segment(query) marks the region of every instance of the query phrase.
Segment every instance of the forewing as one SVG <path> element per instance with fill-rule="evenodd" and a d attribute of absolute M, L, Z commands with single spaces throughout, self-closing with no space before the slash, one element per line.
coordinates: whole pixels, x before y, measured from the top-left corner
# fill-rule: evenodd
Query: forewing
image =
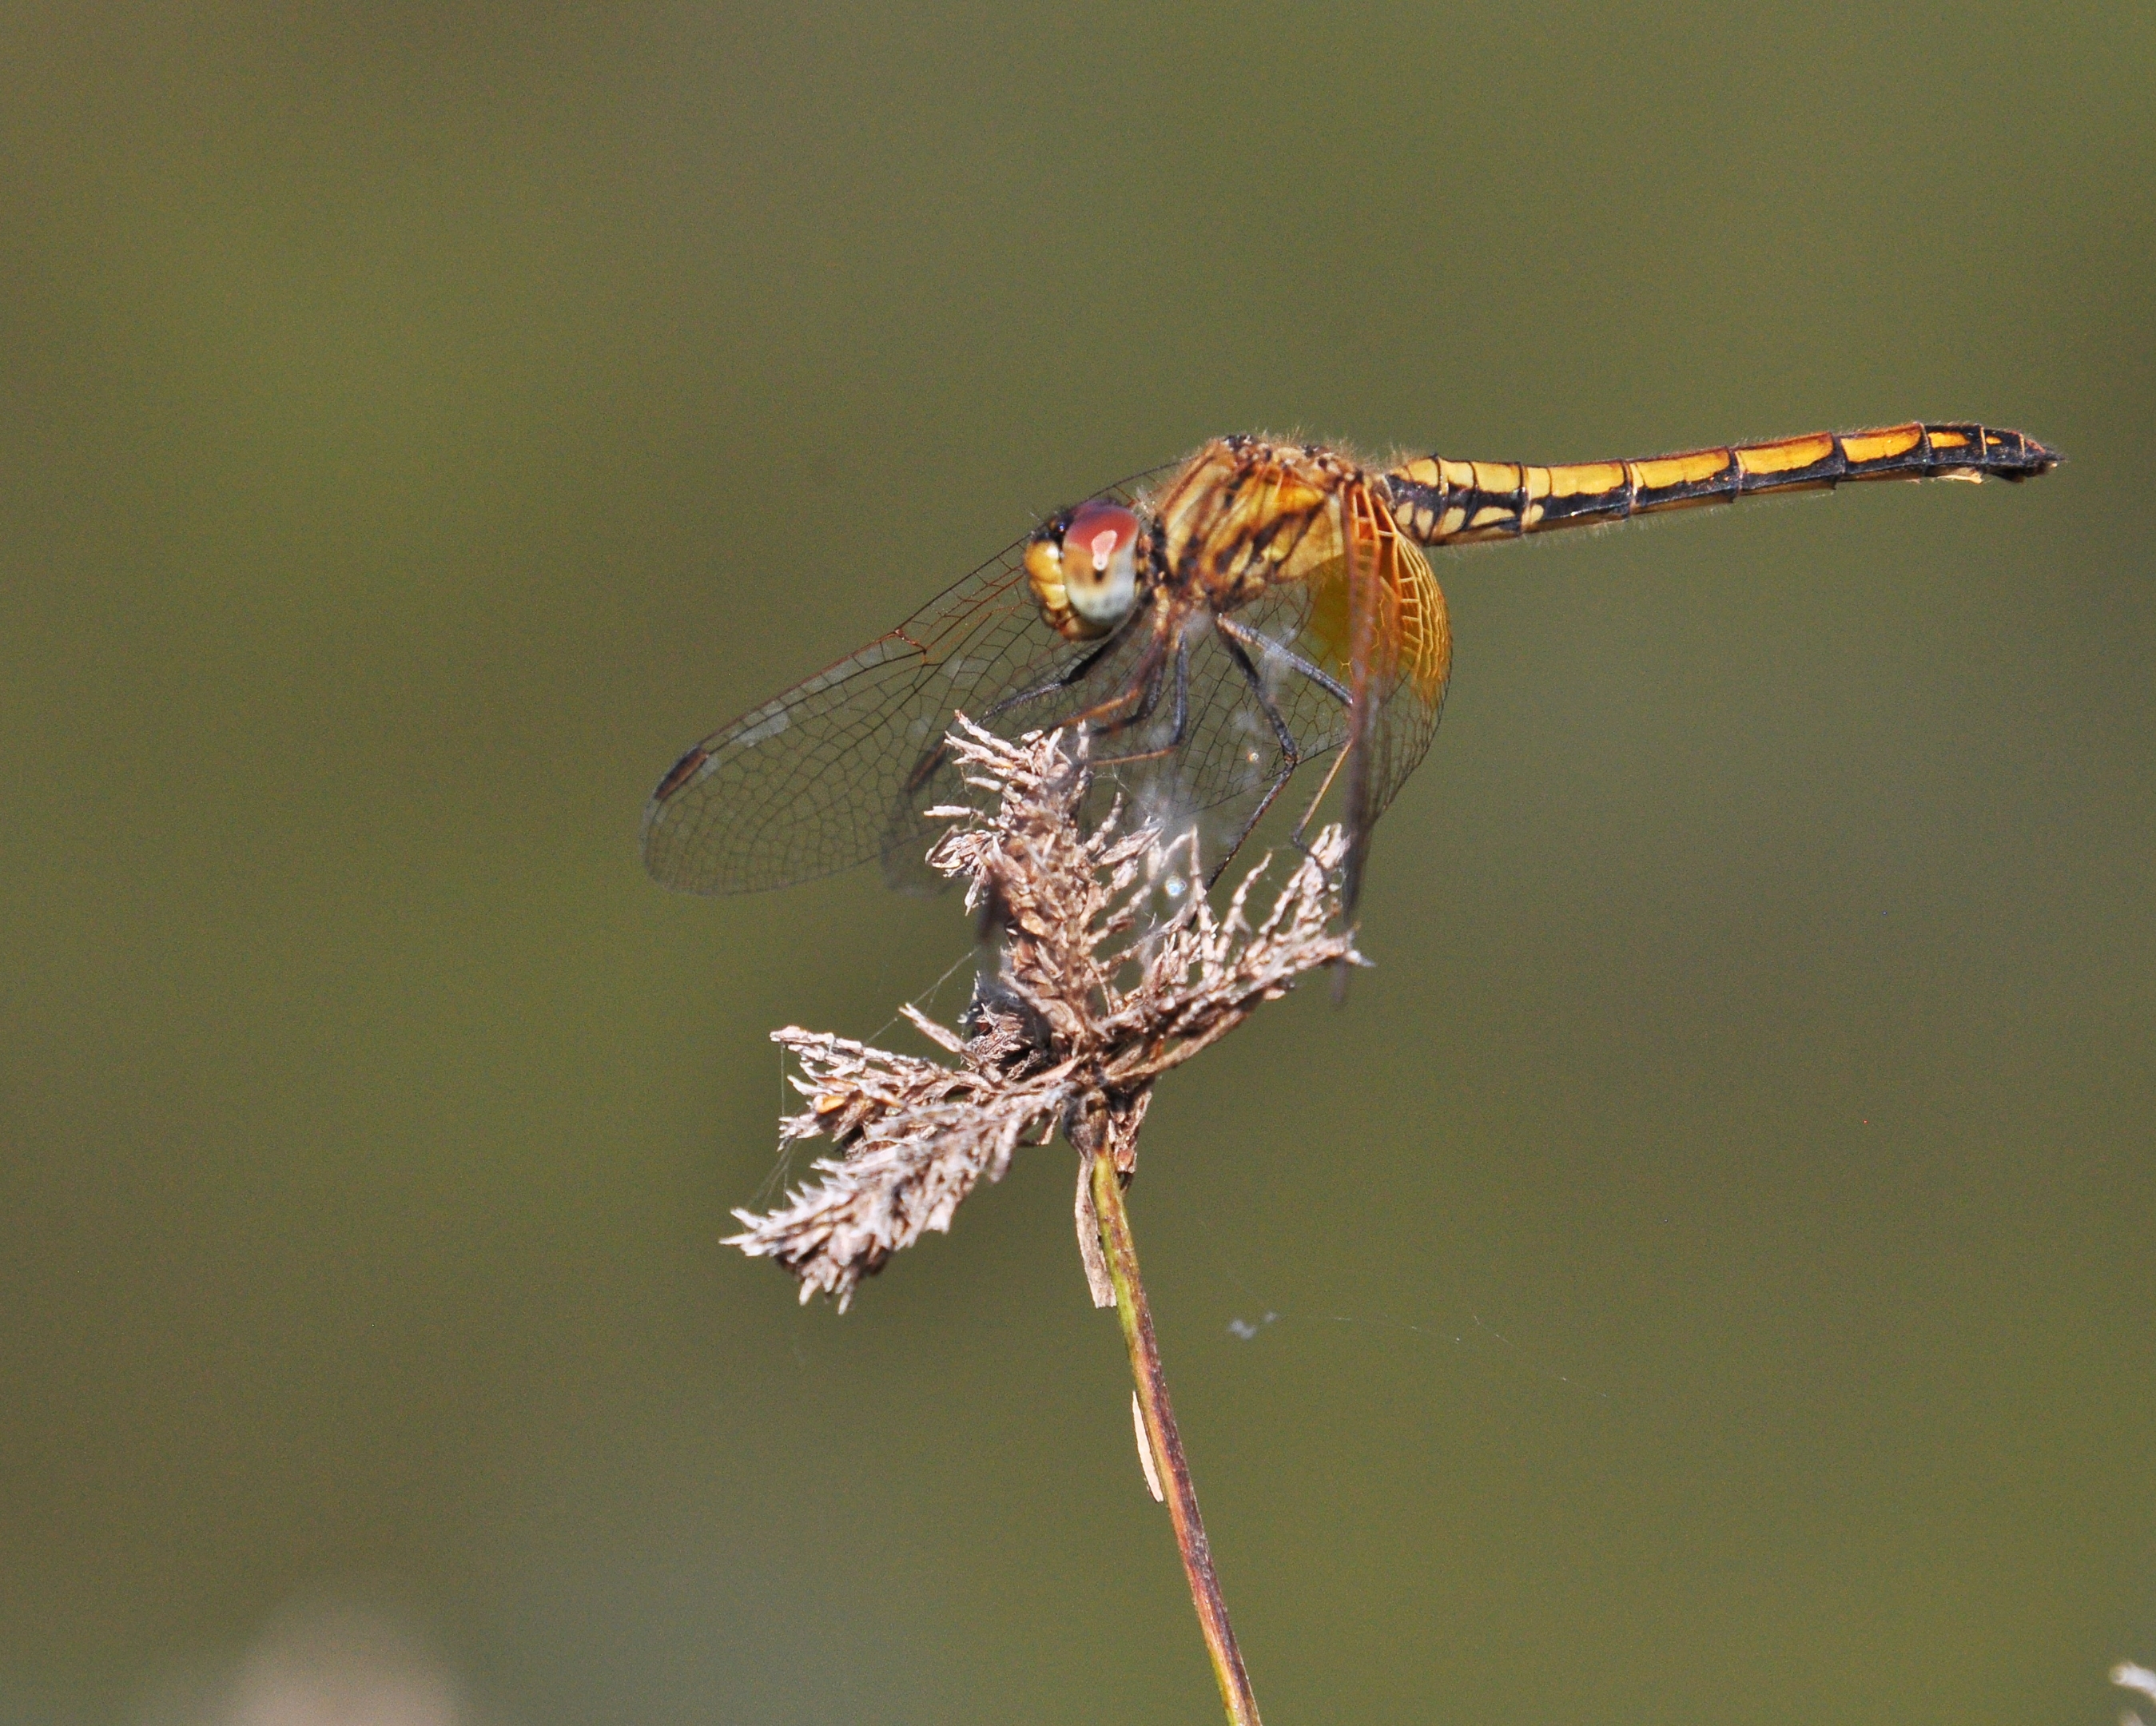
<path fill-rule="evenodd" d="M 940 595 L 895 629 L 723 727 L 687 752 L 662 778 L 644 814 L 643 853 L 649 872 L 665 886 L 708 894 L 768 891 L 887 855 L 896 874 L 911 877 L 929 830 L 921 811 L 963 789 L 936 753 L 955 711 L 984 720 L 1001 699 L 1066 674 L 1084 655 L 1043 622 L 1024 579 L 1021 539 Z M 1091 701 L 1123 662 L 1111 651 L 1055 696 L 1014 707 L 996 728 L 1012 732 L 1048 725 Z M 1100 495 L 1125 500 L 1143 475 Z"/>

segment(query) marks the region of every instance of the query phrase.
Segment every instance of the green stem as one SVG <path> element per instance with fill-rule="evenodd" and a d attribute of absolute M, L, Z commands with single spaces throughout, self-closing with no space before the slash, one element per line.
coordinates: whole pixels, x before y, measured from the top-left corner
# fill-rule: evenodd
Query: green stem
<path fill-rule="evenodd" d="M 1105 1145 L 1091 1157 L 1091 1191 L 1104 1251 L 1116 1294 L 1116 1303 L 1129 1353 L 1144 1427 L 1151 1443 L 1204 1636 L 1231 1726 L 1260 1726 L 1260 1716 L 1217 1580 L 1195 1494 L 1177 1427 L 1142 1284 L 1118 1174 Z"/>

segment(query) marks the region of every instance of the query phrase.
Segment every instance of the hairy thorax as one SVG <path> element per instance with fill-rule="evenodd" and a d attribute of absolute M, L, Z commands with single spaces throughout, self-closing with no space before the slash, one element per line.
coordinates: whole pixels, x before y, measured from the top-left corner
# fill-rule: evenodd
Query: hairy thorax
<path fill-rule="evenodd" d="M 1154 511 L 1172 583 L 1218 610 L 1229 611 L 1281 583 L 1309 581 L 1339 564 L 1343 552 L 1338 497 L 1363 475 L 1356 463 L 1320 445 L 1274 444 L 1244 435 L 1212 440 L 1197 453 L 1156 501 Z"/>

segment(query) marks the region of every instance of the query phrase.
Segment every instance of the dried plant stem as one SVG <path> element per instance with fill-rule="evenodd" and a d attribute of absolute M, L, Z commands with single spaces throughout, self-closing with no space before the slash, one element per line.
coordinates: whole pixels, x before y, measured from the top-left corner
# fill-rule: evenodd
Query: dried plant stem
<path fill-rule="evenodd" d="M 1091 1189 L 1095 1210 L 1134 1374 L 1145 1432 L 1151 1443 L 1203 1634 L 1231 1726 L 1259 1726 L 1260 1714 L 1222 1597 L 1172 1405 L 1142 1284 L 1113 1150 L 1104 1144 L 1091 1156 Z"/>
<path fill-rule="evenodd" d="M 999 1180 L 1020 1147 L 1045 1145 L 1058 1130 L 1080 1156 L 1075 1219 L 1088 1286 L 1096 1304 L 1118 1307 L 1134 1373 L 1141 1453 L 1153 1492 L 1165 1499 L 1230 1726 L 1259 1726 L 1260 1716 L 1222 1598 L 1164 1379 L 1122 1194 L 1136 1163 L 1138 1133 L 1157 1081 L 1321 968 L 1360 963 L 1336 887 L 1348 844 L 1337 825 L 1314 836 L 1265 910 L 1255 902 L 1263 863 L 1217 908 L 1208 900 L 1194 835 L 1172 838 L 1148 822 L 1126 827 L 1121 802 L 1090 823 L 1085 814 L 1092 789 L 1085 727 L 1007 739 L 959 720 L 945 741 L 969 789 L 994 794 L 997 808 L 940 807 L 927 813 L 953 823 L 927 859 L 937 871 L 968 881 L 968 903 L 998 935 L 998 964 L 980 978 L 961 1034 L 906 1006 L 902 1011 L 951 1066 L 792 1026 L 774 1035 L 796 1057 L 804 1110 L 781 1122 L 783 1143 L 825 1138 L 835 1153 L 771 1213 L 736 1212 L 746 1227 L 731 1243 L 778 1261 L 798 1279 L 803 1300 L 821 1291 L 843 1308 L 862 1282 L 927 1231 L 948 1230 L 956 1207 L 982 1183 Z"/>

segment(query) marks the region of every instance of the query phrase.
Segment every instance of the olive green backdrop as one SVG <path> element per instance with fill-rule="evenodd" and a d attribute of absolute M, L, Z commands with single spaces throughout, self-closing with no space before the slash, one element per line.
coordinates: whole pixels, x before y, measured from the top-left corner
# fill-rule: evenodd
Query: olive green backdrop
<path fill-rule="evenodd" d="M 782 1081 L 767 1030 L 788 1021 L 870 1035 L 967 950 L 956 903 L 890 898 L 865 872 L 762 899 L 696 902 L 650 886 L 635 855 L 643 799 L 685 743 L 882 629 L 1054 507 L 1220 430 L 1262 428 L 1481 457 L 1573 460 L 1924 415 L 2020 426 L 2072 457 L 2037 485 L 1887 487 L 1444 560 L 1459 668 L 1438 746 L 1383 823 L 1365 907 L 1370 973 L 1341 1011 L 1306 990 L 1168 1085 L 1148 1124 L 1134 1215 L 1221 1573 L 1271 1720 L 2107 1723 L 2112 1661 L 2156 1658 L 2156 886 L 2155 32 L 2148 8 L 1366 7 L 441 6 L 370 5 L 17 6 L 0 33 L 0 1722 L 218 1721 L 270 1661 L 381 1641 L 462 1720 L 502 1723 L 1217 1718 L 1169 1531 L 1137 1477 L 1119 1337 L 1086 1303 L 1070 1230 L 1068 1151 L 1036 1152 L 837 1318 L 716 1241 L 769 1174 Z"/>

